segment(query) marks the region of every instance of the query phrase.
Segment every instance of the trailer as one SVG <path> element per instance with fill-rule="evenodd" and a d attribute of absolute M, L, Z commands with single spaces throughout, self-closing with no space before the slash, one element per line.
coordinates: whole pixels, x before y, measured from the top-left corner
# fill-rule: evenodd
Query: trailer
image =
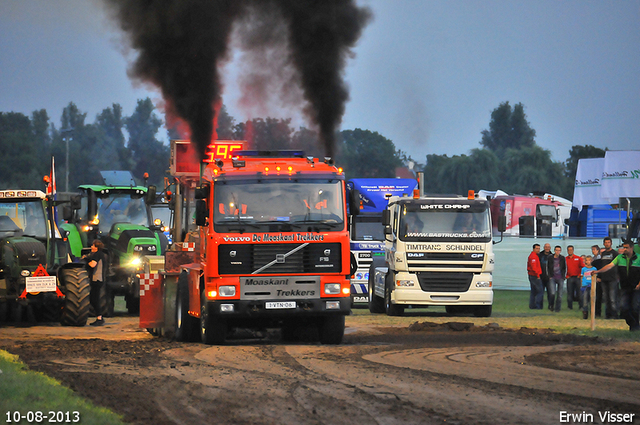
<path fill-rule="evenodd" d="M 546 193 L 544 194 L 516 195 L 497 195 L 490 200 L 492 217 L 505 217 L 506 223 L 506 228 L 504 235 L 508 236 L 553 237 L 568 237 L 567 223 L 571 214 L 571 201 Z M 500 234 L 497 219 L 492 224 L 494 236 Z"/>

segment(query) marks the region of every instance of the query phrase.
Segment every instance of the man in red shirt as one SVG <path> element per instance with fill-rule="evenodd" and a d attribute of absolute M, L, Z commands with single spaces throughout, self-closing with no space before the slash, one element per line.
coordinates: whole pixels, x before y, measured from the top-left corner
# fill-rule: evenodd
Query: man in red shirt
<path fill-rule="evenodd" d="M 527 268 L 528 276 L 531 288 L 529 306 L 530 309 L 543 309 L 543 288 L 541 278 L 542 271 L 539 258 L 540 248 L 540 244 L 534 244 L 533 249 L 528 258 L 527 263 Z"/>
<path fill-rule="evenodd" d="M 567 279 L 567 296 L 568 308 L 572 310 L 574 298 L 578 302 L 580 310 L 582 308 L 582 300 L 580 295 L 581 287 L 581 279 L 580 279 L 582 267 L 584 267 L 584 263 L 581 257 L 574 254 L 574 248 L 572 244 L 567 247 L 567 256 L 565 257 L 567 273 L 566 277 Z"/>

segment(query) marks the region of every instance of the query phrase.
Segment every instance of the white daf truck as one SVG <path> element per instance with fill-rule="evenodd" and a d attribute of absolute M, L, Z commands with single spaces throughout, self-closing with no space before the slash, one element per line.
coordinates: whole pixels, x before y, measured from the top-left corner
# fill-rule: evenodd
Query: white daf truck
<path fill-rule="evenodd" d="M 383 213 L 383 222 L 385 237 L 384 260 L 375 261 L 371 266 L 368 283 L 369 308 L 372 313 L 385 313 L 392 316 L 403 315 L 405 307 L 444 306 L 449 314 L 470 312 L 479 317 L 491 316 L 493 300 L 493 279 L 494 260 L 490 203 L 485 199 L 479 199 L 471 190 L 467 197 L 452 195 L 425 196 L 423 187 L 419 183 L 419 190 L 415 191 L 413 196 L 391 197 L 387 208 Z M 504 229 L 504 220 L 500 220 L 499 228 Z"/>

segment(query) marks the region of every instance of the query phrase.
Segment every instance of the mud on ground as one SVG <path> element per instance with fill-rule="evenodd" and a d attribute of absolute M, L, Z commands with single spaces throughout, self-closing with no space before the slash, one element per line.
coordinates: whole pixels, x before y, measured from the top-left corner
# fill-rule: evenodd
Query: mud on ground
<path fill-rule="evenodd" d="M 121 317 L 102 328 L 81 328 L 73 335 L 60 326 L 0 327 L 0 348 L 18 355 L 31 369 L 41 371 L 61 381 L 79 394 L 122 415 L 126 422 L 138 424 L 182 424 L 205 423 L 228 424 L 433 424 L 437 423 L 472 424 L 559 424 L 560 411 L 592 413 L 599 424 L 598 411 L 635 414 L 631 423 L 640 423 L 640 343 L 619 343 L 534 329 L 506 330 L 493 325 L 481 326 L 460 322 L 437 324 L 422 320 L 408 327 L 373 327 L 347 322 L 348 328 L 343 345 L 325 346 L 311 342 L 295 344 L 280 342 L 278 330 L 261 334 L 245 333 L 223 346 L 208 346 L 197 343 L 181 343 L 154 337 L 136 328 L 136 318 Z"/>

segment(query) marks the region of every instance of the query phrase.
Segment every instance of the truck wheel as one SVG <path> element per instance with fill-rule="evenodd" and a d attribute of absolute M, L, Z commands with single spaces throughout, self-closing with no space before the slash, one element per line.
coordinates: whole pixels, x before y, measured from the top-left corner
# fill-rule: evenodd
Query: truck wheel
<path fill-rule="evenodd" d="M 370 313 L 385 313 L 384 300 L 376 295 L 375 296 L 373 284 L 370 281 L 368 289 L 368 305 Z"/>
<path fill-rule="evenodd" d="M 65 302 L 60 323 L 65 326 L 85 326 L 89 314 L 90 304 L 90 282 L 89 275 L 86 269 L 82 268 L 69 268 L 61 270 L 61 277 L 66 289 L 65 294 Z"/>
<path fill-rule="evenodd" d="M 208 345 L 214 345 L 212 344 L 220 345 L 224 343 L 227 335 L 227 323 L 222 319 L 213 315 L 210 315 L 205 292 L 203 291 L 201 295 L 200 333 L 201 341 Z"/>
<path fill-rule="evenodd" d="M 473 308 L 473 312 L 474 316 L 479 317 L 490 317 L 492 313 L 492 305 L 487 305 L 489 306 L 477 306 Z"/>
<path fill-rule="evenodd" d="M 321 319 L 319 330 L 320 342 L 323 344 L 331 344 L 335 345 L 341 343 L 344 335 L 345 323 L 345 318 L 344 314 L 339 316 L 328 316 Z"/>
<path fill-rule="evenodd" d="M 198 331 L 198 320 L 188 314 L 189 301 L 188 288 L 188 277 L 186 272 L 183 272 L 180 276 L 178 282 L 178 286 L 176 299 L 175 338 L 178 341 L 183 341 L 187 342 L 197 341 Z"/>
<path fill-rule="evenodd" d="M 391 290 L 394 280 L 393 273 L 388 273 L 385 279 L 385 296 L 384 303 L 385 311 L 388 316 L 402 316 L 404 313 L 404 306 L 391 303 Z"/>

